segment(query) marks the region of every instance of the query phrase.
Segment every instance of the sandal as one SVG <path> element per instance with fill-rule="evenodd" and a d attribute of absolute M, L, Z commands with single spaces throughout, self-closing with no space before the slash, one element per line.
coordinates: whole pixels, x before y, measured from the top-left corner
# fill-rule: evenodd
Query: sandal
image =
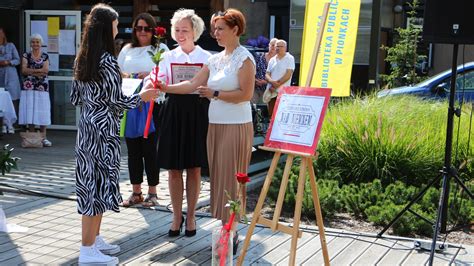
<path fill-rule="evenodd" d="M 129 197 L 127 200 L 123 201 L 122 206 L 125 207 L 129 207 L 136 204 L 143 202 L 144 200 L 142 193 L 143 192 L 137 193 L 133 192 Z"/>
<path fill-rule="evenodd" d="M 142 205 L 146 207 L 158 206 L 159 204 L 157 194 L 149 193 L 148 192 L 147 196 L 143 202 Z"/>

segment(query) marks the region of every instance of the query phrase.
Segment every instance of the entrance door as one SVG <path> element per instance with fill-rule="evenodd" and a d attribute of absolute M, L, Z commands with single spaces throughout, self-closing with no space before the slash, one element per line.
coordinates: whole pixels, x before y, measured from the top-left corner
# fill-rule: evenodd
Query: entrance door
<path fill-rule="evenodd" d="M 49 69 L 49 79 L 51 106 L 51 118 L 52 124 L 51 128 L 60 129 L 76 129 L 79 115 L 79 109 L 76 109 L 70 102 L 69 97 L 71 89 L 73 70 L 73 63 L 80 44 L 81 24 L 81 11 L 76 11 L 33 10 L 25 10 L 25 50 L 30 51 L 29 37 L 36 32 L 41 35 L 43 39 L 43 51 L 48 53 L 50 62 Z"/>

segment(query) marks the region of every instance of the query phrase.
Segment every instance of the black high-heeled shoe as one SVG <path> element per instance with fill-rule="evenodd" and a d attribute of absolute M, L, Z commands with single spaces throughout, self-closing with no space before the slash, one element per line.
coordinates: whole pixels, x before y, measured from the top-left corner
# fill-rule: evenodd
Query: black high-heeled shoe
<path fill-rule="evenodd" d="M 182 216 L 182 220 L 180 224 L 180 226 L 178 230 L 172 230 L 170 229 L 168 233 L 168 236 L 171 237 L 176 237 L 180 235 L 180 233 L 182 230 L 183 225 L 185 220 L 184 221 L 184 216 Z"/>
<path fill-rule="evenodd" d="M 233 255 L 236 255 L 237 254 L 238 246 L 240 242 L 238 238 L 238 236 L 239 236 L 237 231 L 236 230 L 235 235 L 233 238 Z"/>
<path fill-rule="evenodd" d="M 188 237 L 192 237 L 196 235 L 196 220 L 195 222 L 195 229 L 193 230 L 189 230 L 185 229 L 185 236 Z M 186 228 L 187 226 L 187 217 L 186 219 Z"/>

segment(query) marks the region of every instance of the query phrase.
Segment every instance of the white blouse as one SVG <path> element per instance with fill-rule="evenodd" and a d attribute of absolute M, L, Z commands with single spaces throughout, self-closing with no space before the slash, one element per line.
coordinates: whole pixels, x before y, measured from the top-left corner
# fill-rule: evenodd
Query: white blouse
<path fill-rule="evenodd" d="M 201 48 L 200 46 L 196 45 L 194 50 L 188 54 L 183 51 L 179 46 L 172 50 L 163 54 L 163 59 L 159 65 L 159 72 L 160 80 L 165 81 L 166 79 L 170 85 L 172 82 L 171 63 L 186 63 L 199 64 L 197 63 L 205 64 L 208 60 L 211 55 L 209 52 Z M 197 91 L 190 94 L 198 94 Z"/>
<path fill-rule="evenodd" d="M 232 91 L 240 88 L 238 73 L 244 62 L 248 57 L 252 62 L 255 69 L 255 60 L 249 51 L 242 46 L 238 46 L 230 55 L 226 56 L 224 51 L 221 52 L 210 57 L 207 64 L 210 72 L 207 86 L 213 90 L 222 91 Z M 219 99 L 211 101 L 209 108 L 209 123 L 218 124 L 240 124 L 252 122 L 252 117 L 250 101 L 248 101 L 237 103 L 231 103 Z"/>
<path fill-rule="evenodd" d="M 151 57 L 148 51 L 155 52 L 155 48 L 152 46 L 136 47 L 132 47 L 128 44 L 128 45 L 124 46 L 120 52 L 117 61 L 122 72 L 128 73 L 149 72 L 152 70 L 155 65 L 151 59 Z M 166 47 L 165 51 L 169 49 L 164 44 L 160 43 L 160 49 Z"/>

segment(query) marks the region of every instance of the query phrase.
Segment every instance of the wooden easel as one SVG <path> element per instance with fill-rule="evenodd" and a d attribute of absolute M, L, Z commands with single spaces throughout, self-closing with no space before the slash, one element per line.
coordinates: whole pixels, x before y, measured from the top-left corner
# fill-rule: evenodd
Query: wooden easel
<path fill-rule="evenodd" d="M 289 265 L 295 265 L 296 258 L 297 240 L 303 235 L 299 229 L 303 196 L 306 179 L 306 171 L 309 172 L 310 183 L 316 214 L 317 225 L 319 229 L 319 234 L 325 265 L 329 265 L 329 258 L 326 241 L 322 215 L 320 205 L 315 174 L 312 160 L 315 156 L 297 153 L 290 151 L 281 150 L 260 146 L 259 148 L 265 150 L 275 152 L 269 171 L 267 174 L 262 190 L 258 200 L 250 226 L 247 233 L 241 253 L 237 261 L 237 265 L 242 265 L 248 247 L 250 243 L 251 237 L 257 223 L 269 227 L 274 231 L 278 231 L 292 235 L 290 251 Z M 301 160 L 295 209 L 293 227 L 291 227 L 278 223 L 289 178 L 290 170 L 295 156 L 300 156 Z M 278 164 L 280 157 L 282 153 L 288 155 L 287 158 L 281 183 L 278 197 L 273 218 L 272 220 L 265 218 L 261 215 L 261 210 L 271 184 L 271 181 Z"/>
<path fill-rule="evenodd" d="M 260 145 L 260 149 L 268 151 L 275 152 L 270 168 L 268 172 L 257 203 L 251 223 L 247 232 L 242 250 L 237 262 L 238 266 L 242 266 L 254 230 L 257 223 L 269 227 L 274 231 L 279 231 L 288 234 L 292 236 L 290 251 L 289 265 L 295 265 L 296 259 L 297 240 L 302 236 L 302 232 L 299 230 L 301 214 L 303 195 L 305 190 L 306 176 L 306 171 L 308 171 L 313 199 L 316 215 L 316 223 L 318 227 L 323 256 L 325 265 L 329 265 L 329 258 L 326 241 L 323 221 L 313 163 L 315 155 L 279 149 L 272 148 Z M 279 220 L 290 173 L 291 167 L 296 156 L 301 156 L 301 161 L 293 223 L 292 227 L 279 223 Z M 263 217 L 261 211 L 275 172 L 282 154 L 288 154 L 285 166 L 275 209 L 274 215 L 272 220 Z M 326 3 L 323 9 L 323 13 L 321 19 L 321 26 L 318 32 L 310 66 L 309 75 L 306 81 L 306 87 L 309 87 L 311 83 L 324 30 L 329 9 L 330 3 Z"/>

